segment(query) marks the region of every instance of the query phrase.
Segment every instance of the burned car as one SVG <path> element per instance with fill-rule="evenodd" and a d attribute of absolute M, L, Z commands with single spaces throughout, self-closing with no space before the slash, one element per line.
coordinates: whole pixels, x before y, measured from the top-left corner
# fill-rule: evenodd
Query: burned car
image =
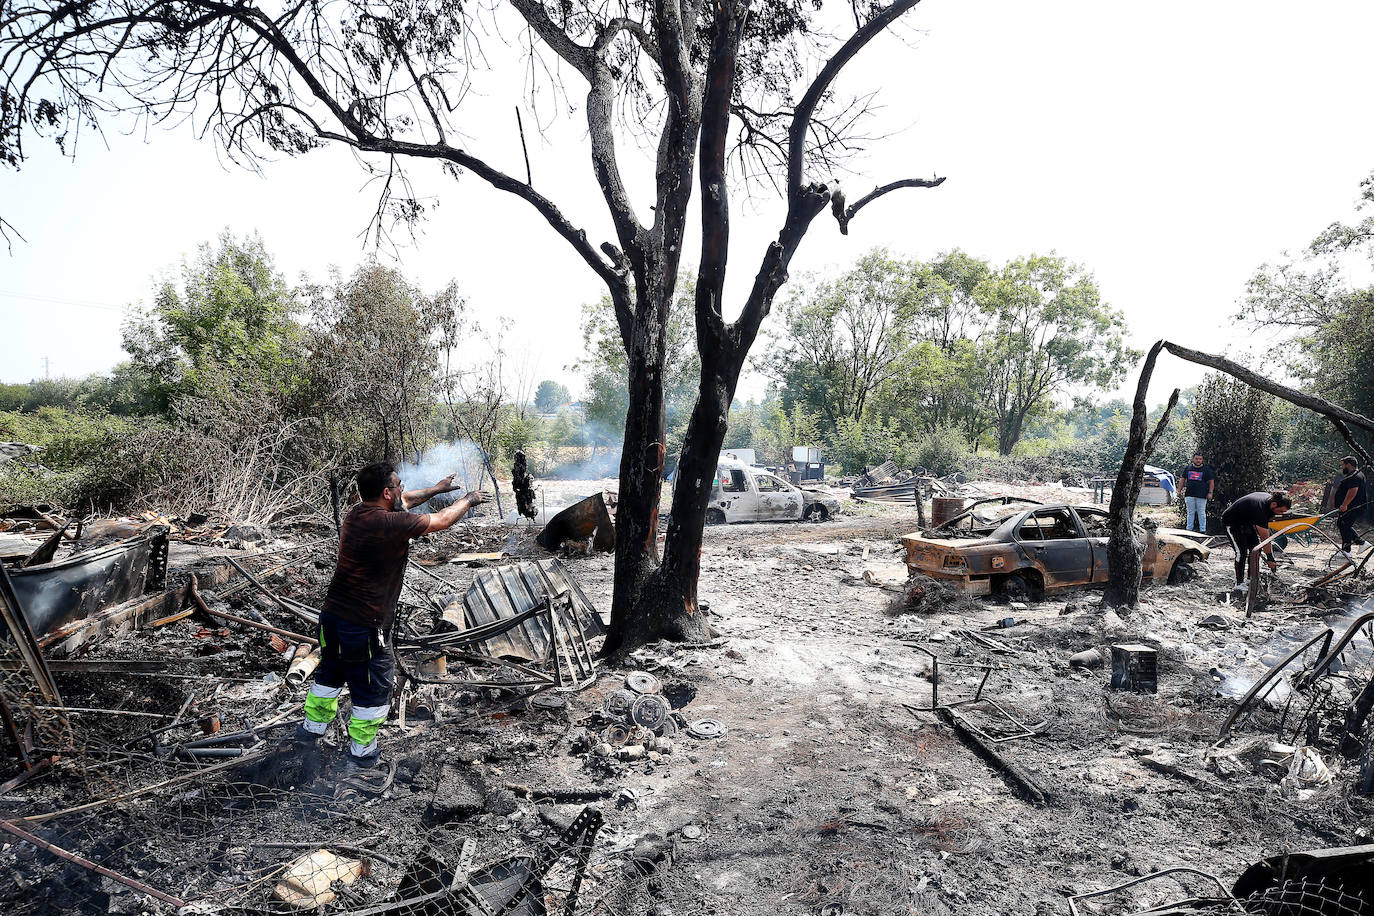
<path fill-rule="evenodd" d="M 909 571 L 952 582 L 971 595 L 1002 595 L 1018 600 L 1034 598 L 1051 589 L 1107 582 L 1108 513 L 1096 507 L 1064 505 L 1037 505 L 1030 508 L 1016 508 L 1003 517 L 982 518 L 972 509 L 933 531 L 912 533 L 902 538 Z M 1198 543 L 1168 531 L 1142 526 L 1138 531 L 1144 543 L 1143 570 L 1145 581 L 1176 583 L 1190 579 L 1195 572 L 1192 564 L 1206 560 L 1210 551 Z"/>
<path fill-rule="evenodd" d="M 740 462 L 722 459 L 717 468 L 706 513 L 706 524 L 723 524 L 736 522 L 806 520 L 824 521 L 840 511 L 839 500 L 824 490 L 802 489 L 774 474 Z"/>

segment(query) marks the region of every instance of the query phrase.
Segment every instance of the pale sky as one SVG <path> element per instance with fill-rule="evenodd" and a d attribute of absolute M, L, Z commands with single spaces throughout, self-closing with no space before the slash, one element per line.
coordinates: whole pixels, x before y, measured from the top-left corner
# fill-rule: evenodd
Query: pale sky
<path fill-rule="evenodd" d="M 875 245 L 919 259 L 956 247 L 995 262 L 1052 249 L 1095 274 L 1105 300 L 1124 311 L 1138 349 L 1163 335 L 1203 349 L 1242 354 L 1252 347 L 1248 329 L 1233 322 L 1245 282 L 1262 262 L 1300 248 L 1327 223 L 1350 217 L 1360 181 L 1374 169 L 1374 120 L 1368 116 L 1367 41 L 1374 32 L 1374 3 L 1182 2 L 1145 5 L 1098 1 L 927 0 L 908 15 L 903 36 L 881 38 L 845 74 L 842 91 L 880 90 L 872 133 L 886 133 L 844 182 L 851 199 L 895 178 L 939 174 L 949 179 L 941 189 L 896 192 L 864 210 L 843 237 L 827 214 L 817 220 L 793 263 L 793 273 L 843 268 Z M 0 173 L 0 213 L 28 238 L 0 257 L 0 382 L 43 377 L 45 356 L 53 376 L 106 371 L 118 360 L 122 306 L 149 298 L 156 278 L 226 227 L 239 235 L 258 231 L 286 276 L 323 279 L 330 264 L 350 271 L 360 259 L 374 194 L 350 153 L 336 148 L 266 165 L 261 176 L 220 162 L 211 142 L 195 140 L 190 126 L 125 137 L 109 121 L 106 138 L 83 136 L 74 162 L 32 139 L 24 171 Z M 467 175 L 456 183 L 425 162 L 413 166 L 417 185 L 439 204 L 416 241 L 400 249 L 399 267 L 430 291 L 457 279 L 479 324 L 511 318 L 517 350 L 536 378 L 553 377 L 580 389 L 568 367 L 580 354 L 580 306 L 602 293 L 593 274 L 526 204 Z M 598 242 L 612 237 L 592 179 L 581 117 L 556 119 L 529 148 L 534 182 Z M 464 122 L 470 151 L 513 173 L 524 174 L 512 112 L 521 88 L 508 72 L 477 95 Z M 778 203 L 735 196 L 728 294 L 737 305 L 782 217 Z M 1195 384 L 1203 372 L 1165 356 L 1150 400 L 1163 400 L 1169 386 Z M 650 190 L 648 158 L 632 147 L 623 152 L 632 193 L 642 206 Z M 526 129 L 554 107 L 546 96 L 525 108 Z M 741 387 L 744 397 L 763 390 L 757 377 Z M 687 264 L 695 262 L 696 237 L 689 235 Z"/>

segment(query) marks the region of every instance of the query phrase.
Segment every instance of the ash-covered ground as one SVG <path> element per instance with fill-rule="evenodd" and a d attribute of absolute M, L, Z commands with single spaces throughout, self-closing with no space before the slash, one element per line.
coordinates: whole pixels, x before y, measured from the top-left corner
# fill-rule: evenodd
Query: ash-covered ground
<path fill-rule="evenodd" d="M 655 645 L 558 702 L 528 703 L 506 692 L 445 687 L 427 692 L 416 714 L 383 730 L 384 753 L 398 765 L 381 795 L 343 770 L 336 733 L 314 773 L 280 730 L 267 757 L 198 778 L 130 738 L 158 723 L 75 716 L 79 748 L 1 800 L 4 816 L 25 815 L 42 838 L 211 912 L 293 912 L 271 893 L 285 866 L 301 854 L 330 845 L 367 860 L 371 868 L 321 911 L 354 913 L 395 899 L 420 862 L 457 859 L 471 838 L 477 866 L 538 847 L 590 803 L 606 817 L 580 888 L 579 914 L 1041 914 L 1065 912 L 1065 896 L 1183 864 L 1232 880 L 1248 863 L 1282 851 L 1367 843 L 1371 804 L 1352 790 L 1359 761 L 1326 752 L 1330 783 L 1287 781 L 1271 747 L 1282 707 L 1262 704 L 1221 753 L 1208 753 L 1239 696 L 1292 648 L 1326 625 L 1340 633 L 1356 611 L 1350 602 L 1311 603 L 1297 584 L 1328 566 L 1329 547 L 1292 544 L 1271 603 L 1249 620 L 1229 596 L 1231 556 L 1218 548 L 1196 582 L 1144 589 L 1141 608 L 1125 617 L 1100 608 L 1098 592 L 1079 590 L 1019 608 L 988 601 L 927 602 L 908 610 L 899 536 L 917 527 L 914 510 L 847 503 L 847 513 L 824 523 L 750 524 L 707 528 L 699 591 L 720 637 L 707 646 Z M 194 715 L 219 714 L 224 729 L 291 716 L 305 690 L 280 682 L 286 667 L 263 633 L 193 617 L 105 642 L 89 654 L 116 659 L 166 659 L 177 677 L 60 676 L 68 704 L 170 715 L 192 696 Z M 9 913 L 170 911 L 170 906 L 14 841 L 0 853 L 0 908 Z M 633 669 L 655 674 L 683 720 L 717 719 L 728 728 L 723 738 L 673 737 L 671 750 L 628 760 L 597 754 L 605 697 Z M 485 564 L 447 562 L 454 555 L 495 550 L 532 557 L 534 526 L 510 528 L 489 517 L 418 542 L 404 600 L 417 621 L 434 616 L 430 599 L 463 593 Z M 1005 713 L 1038 733 L 997 743 L 994 749 L 1044 794 L 1032 801 L 1011 777 L 979 757 L 933 712 L 930 652 L 941 660 L 941 701 L 972 697 L 987 666 L 982 703 L 958 708 L 995 737 L 1013 729 Z M 1071 668 L 1070 655 L 1116 644 L 1142 644 L 1159 650 L 1158 694 L 1110 690 L 1110 667 Z M 332 567 L 327 543 L 269 582 L 279 593 L 316 606 Z M 609 612 L 613 559 L 568 552 L 562 558 L 598 609 Z M 1134 912 L 1176 890 L 1151 883 L 1115 898 L 1101 912 Z M 542 902 L 560 912 L 573 875 L 566 859 L 544 881 Z M 228 604 L 289 623 L 248 589 Z M 603 482 L 559 482 L 568 497 L 598 492 Z M 184 781 L 119 802 L 108 799 L 169 779 Z M 1366 636 L 1347 671 L 1368 669 Z M 42 820 L 44 814 L 94 802 L 102 806 Z M 273 532 L 303 542 L 327 532 Z"/>

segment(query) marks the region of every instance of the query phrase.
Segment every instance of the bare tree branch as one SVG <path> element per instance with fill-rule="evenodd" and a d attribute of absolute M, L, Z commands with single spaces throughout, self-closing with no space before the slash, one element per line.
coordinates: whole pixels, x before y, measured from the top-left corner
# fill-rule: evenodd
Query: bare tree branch
<path fill-rule="evenodd" d="M 832 211 L 839 225 L 841 234 L 847 235 L 849 224 L 858 211 L 871 202 L 895 190 L 906 188 L 931 188 L 940 186 L 945 181 L 944 177 L 930 179 L 903 179 L 876 188 L 853 204 L 846 207 L 843 193 L 837 188 L 831 197 Z"/>
<path fill-rule="evenodd" d="M 875 13 L 869 21 L 855 31 L 827 61 L 810 85 L 795 109 L 789 133 L 788 186 L 789 198 L 802 193 L 806 138 L 812 118 L 822 99 L 839 73 L 857 53 L 898 18 L 918 4 L 921 0 L 895 0 L 892 4 Z"/>
<path fill-rule="evenodd" d="M 1374 420 L 1336 405 L 1324 399 L 1275 382 L 1227 358 L 1190 349 L 1166 340 L 1163 345 L 1170 353 L 1182 359 L 1219 370 L 1236 378 L 1255 388 L 1305 408 L 1329 419 L 1358 427 L 1374 435 Z"/>

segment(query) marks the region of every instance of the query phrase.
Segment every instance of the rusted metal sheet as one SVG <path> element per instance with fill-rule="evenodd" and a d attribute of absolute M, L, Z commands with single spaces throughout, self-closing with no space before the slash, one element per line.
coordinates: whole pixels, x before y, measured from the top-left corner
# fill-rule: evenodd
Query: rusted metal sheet
<path fill-rule="evenodd" d="M 71 555 L 60 560 L 10 571 L 14 591 L 34 632 L 41 635 L 70 622 L 83 619 L 103 609 L 141 595 L 149 588 L 161 588 L 165 580 L 167 541 L 165 528 L 138 538 Z"/>
<path fill-rule="evenodd" d="M 567 540 L 582 541 L 592 538 L 592 547 L 598 552 L 609 552 L 615 548 L 615 528 L 603 495 L 598 492 L 564 509 L 554 516 L 536 538 L 537 543 L 546 550 L 555 551 Z"/>
<path fill-rule="evenodd" d="M 952 521 L 964 511 L 967 506 L 967 499 L 960 497 L 933 497 L 932 502 L 932 524 L 938 528 Z"/>
<path fill-rule="evenodd" d="M 571 599 L 573 613 L 588 638 L 605 634 L 605 625 L 574 577 L 556 557 L 538 561 L 527 561 L 482 571 L 476 576 L 472 585 L 460 602 L 456 595 L 448 602 L 442 619 L 459 629 L 468 629 L 512 617 L 538 605 L 546 595 L 557 595 L 567 590 Z M 490 655 L 538 661 L 548 657 L 552 646 L 552 635 L 547 630 L 547 615 L 537 615 L 504 633 L 484 641 L 482 645 Z"/>

